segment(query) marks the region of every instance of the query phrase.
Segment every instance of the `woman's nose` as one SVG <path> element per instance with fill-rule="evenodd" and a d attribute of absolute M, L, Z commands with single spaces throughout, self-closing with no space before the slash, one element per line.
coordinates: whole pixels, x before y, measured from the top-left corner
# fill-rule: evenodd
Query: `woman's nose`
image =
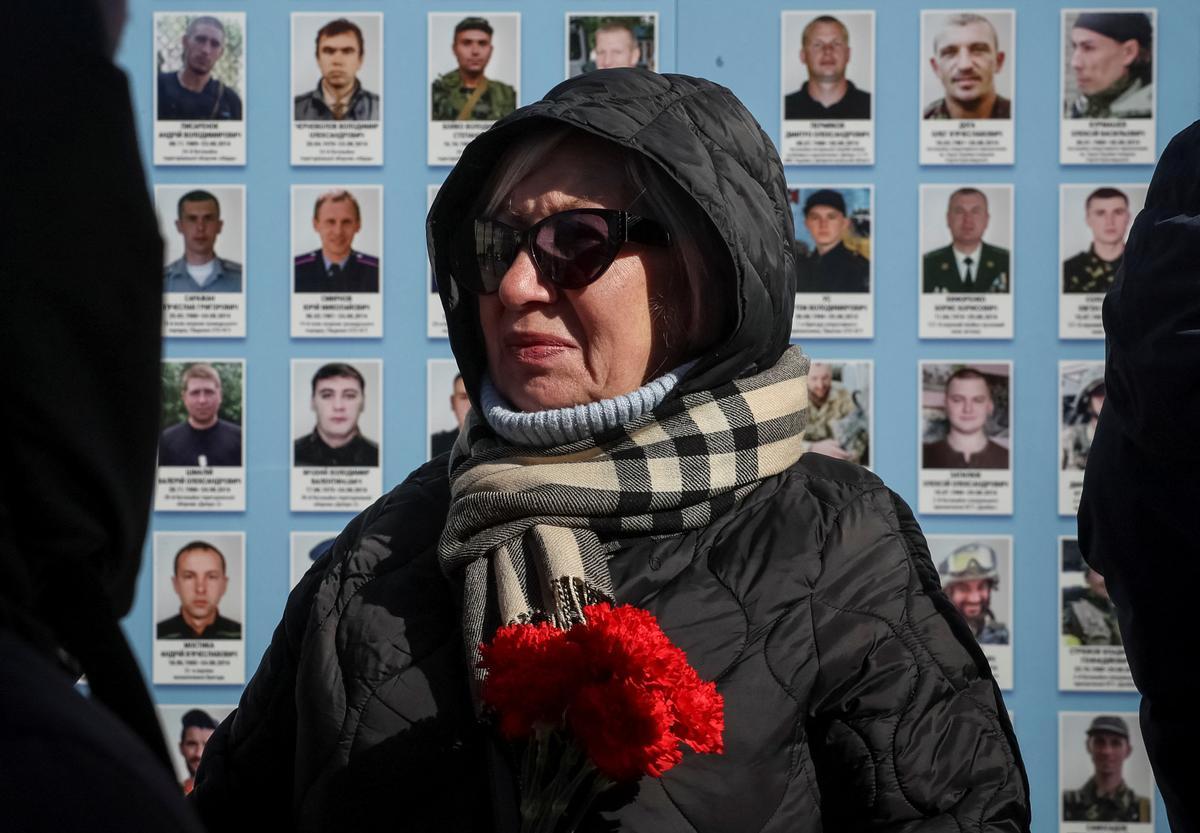
<path fill-rule="evenodd" d="M 498 291 L 499 300 L 507 307 L 517 307 L 533 303 L 551 303 L 557 298 L 557 289 L 554 284 L 542 276 L 528 252 L 523 249 L 518 255 L 502 278 Z"/>

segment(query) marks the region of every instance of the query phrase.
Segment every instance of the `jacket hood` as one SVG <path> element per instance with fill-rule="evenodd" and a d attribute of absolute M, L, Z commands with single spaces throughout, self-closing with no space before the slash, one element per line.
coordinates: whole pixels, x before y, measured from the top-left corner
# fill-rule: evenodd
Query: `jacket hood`
<path fill-rule="evenodd" d="M 1200 434 L 1194 428 L 1200 414 L 1200 121 L 1176 135 L 1164 150 L 1151 181 L 1144 208 L 1134 221 L 1118 275 L 1104 302 L 1104 321 L 1107 343 L 1105 419 L 1115 419 L 1129 439 L 1160 461 L 1178 463 L 1200 462 Z"/>
<path fill-rule="evenodd" d="M 451 346 L 474 404 L 479 404 L 479 381 L 487 365 L 474 295 L 460 291 L 451 278 L 449 250 L 455 229 L 462 223 L 499 158 L 511 144 L 551 122 L 572 126 L 644 155 L 671 177 L 698 205 L 721 235 L 729 254 L 729 267 L 718 272 L 720 302 L 732 311 L 725 336 L 697 360 L 675 392 L 704 390 L 773 365 L 789 344 L 794 298 L 794 233 L 782 164 L 772 142 L 731 90 L 703 79 L 638 69 L 615 69 L 587 73 L 557 85 L 540 101 L 513 112 L 470 143 L 440 189 L 427 219 L 427 240 L 430 259 L 447 318 Z"/>

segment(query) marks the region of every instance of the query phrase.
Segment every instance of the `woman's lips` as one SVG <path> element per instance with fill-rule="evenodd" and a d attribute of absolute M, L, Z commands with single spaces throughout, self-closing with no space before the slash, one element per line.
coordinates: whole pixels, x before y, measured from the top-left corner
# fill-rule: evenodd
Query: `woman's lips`
<path fill-rule="evenodd" d="M 548 334 L 532 333 L 511 334 L 505 338 L 505 345 L 509 353 L 521 362 L 534 363 L 550 360 L 575 347 L 574 343 L 567 339 Z"/>

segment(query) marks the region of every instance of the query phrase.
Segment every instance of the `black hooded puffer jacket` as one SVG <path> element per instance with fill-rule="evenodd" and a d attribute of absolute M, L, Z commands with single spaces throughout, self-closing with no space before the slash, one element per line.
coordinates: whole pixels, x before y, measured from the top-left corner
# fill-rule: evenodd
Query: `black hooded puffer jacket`
<path fill-rule="evenodd" d="M 613 540 L 610 564 L 618 599 L 651 610 L 704 678 L 716 680 L 727 704 L 724 755 L 689 755 L 664 777 L 605 795 L 586 830 L 675 831 L 1024 831 L 1029 829 L 1028 788 L 1013 733 L 986 662 L 965 624 L 942 594 L 923 538 L 908 508 L 873 475 L 855 466 L 808 454 L 704 529 L 672 537 Z M 352 523 L 294 591 L 275 637 L 239 708 L 209 742 L 194 796 L 212 831 L 290 823 L 305 830 L 509 830 L 513 783 L 496 766 L 469 702 L 455 590 L 438 569 L 436 546 L 449 504 L 445 457 L 426 465 Z M 770 141 L 728 90 L 694 78 L 613 69 L 568 81 L 475 140 L 441 189 L 429 221 L 430 250 L 450 320 L 451 341 L 474 401 L 484 361 L 472 296 L 458 296 L 447 272 L 446 242 L 493 162 L 509 143 L 543 119 L 565 122 L 646 154 L 676 179 L 707 213 L 729 248 L 727 299 L 735 317 L 728 338 L 692 369 L 680 388 L 702 389 L 773 364 L 788 343 L 793 295 L 793 236 L 782 170 Z"/>

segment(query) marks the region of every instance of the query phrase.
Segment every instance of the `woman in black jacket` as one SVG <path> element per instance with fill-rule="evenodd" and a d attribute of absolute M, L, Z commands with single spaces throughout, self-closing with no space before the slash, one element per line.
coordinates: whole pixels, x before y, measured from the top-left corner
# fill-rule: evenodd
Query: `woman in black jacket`
<path fill-rule="evenodd" d="M 1029 829 L 1028 788 L 1001 696 L 965 624 L 942 595 L 924 540 L 907 506 L 868 471 L 816 455 L 801 455 L 808 361 L 789 341 L 794 293 L 793 233 L 781 162 L 767 137 L 730 91 L 697 78 L 612 69 L 567 81 L 471 143 L 441 189 L 427 222 L 430 254 L 473 413 L 450 456 L 434 459 L 353 522 L 295 590 L 269 651 L 236 712 L 210 740 L 193 795 L 212 830 L 278 823 L 286 812 L 297 829 L 511 830 L 517 791 L 506 750 L 477 718 L 477 647 L 500 623 L 543 618 L 569 625 L 589 600 L 610 599 L 650 610 L 704 679 L 715 680 L 725 703 L 725 754 L 689 756 L 663 776 L 604 794 L 584 829 L 655 831 Z"/>

